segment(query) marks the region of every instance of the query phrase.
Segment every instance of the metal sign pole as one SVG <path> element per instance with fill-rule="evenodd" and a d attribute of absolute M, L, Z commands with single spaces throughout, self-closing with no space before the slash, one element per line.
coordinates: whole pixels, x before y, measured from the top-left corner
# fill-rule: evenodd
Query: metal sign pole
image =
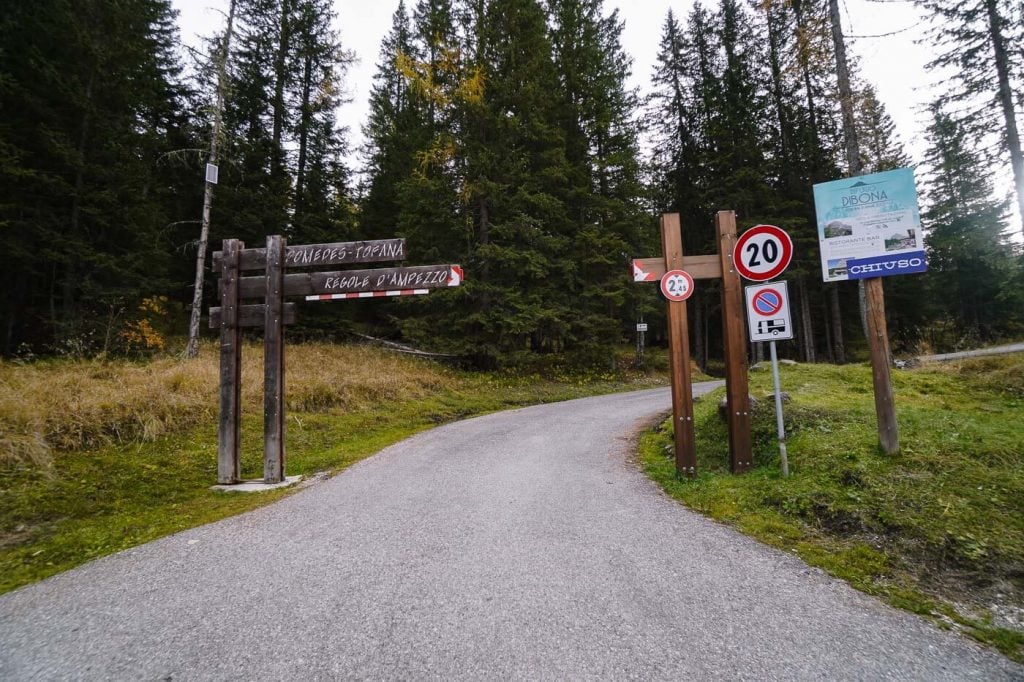
<path fill-rule="evenodd" d="M 780 381 L 776 348 L 776 342 L 773 340 L 769 342 L 775 394 L 775 406 L 777 427 L 782 473 L 784 477 L 788 477 L 789 473 L 787 449 L 786 448 L 786 438 L 782 408 L 782 403 Z"/>

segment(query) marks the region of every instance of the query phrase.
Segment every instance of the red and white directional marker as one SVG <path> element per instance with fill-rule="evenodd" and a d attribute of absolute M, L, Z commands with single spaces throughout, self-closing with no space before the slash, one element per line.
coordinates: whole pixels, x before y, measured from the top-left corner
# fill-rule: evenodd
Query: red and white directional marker
<path fill-rule="evenodd" d="M 652 282 L 657 280 L 656 274 L 645 269 L 645 265 L 642 259 L 634 259 L 632 263 L 634 282 Z"/>
<path fill-rule="evenodd" d="M 380 298 L 429 294 L 432 289 L 400 289 L 398 290 L 372 291 L 309 295 L 305 297 L 305 301 L 318 301 Z M 464 278 L 464 271 L 460 265 L 451 265 L 445 286 L 450 287 L 461 286 Z"/>
<path fill-rule="evenodd" d="M 669 270 L 662 278 L 660 282 L 660 287 L 663 294 L 668 300 L 678 302 L 685 301 L 692 295 L 694 288 L 694 280 L 690 274 L 682 270 Z"/>
<path fill-rule="evenodd" d="M 305 297 L 306 301 L 348 300 L 353 299 L 378 298 L 430 294 L 430 289 L 409 289 L 405 290 L 382 291 L 360 292 L 352 292 L 336 294 L 328 294 L 310 295 Z"/>
<path fill-rule="evenodd" d="M 780 275 L 790 264 L 793 254 L 793 243 L 788 234 L 780 228 L 772 225 L 758 225 L 744 232 L 737 241 L 733 250 L 733 258 L 734 266 L 741 276 L 749 280 L 761 282 L 770 280 Z"/>

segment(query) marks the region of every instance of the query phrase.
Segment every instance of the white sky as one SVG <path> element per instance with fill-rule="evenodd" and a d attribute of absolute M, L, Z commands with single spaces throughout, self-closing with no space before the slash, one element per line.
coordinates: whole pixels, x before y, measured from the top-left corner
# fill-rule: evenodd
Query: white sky
<path fill-rule="evenodd" d="M 912 40 L 920 35 L 920 29 L 889 37 L 851 41 L 851 51 L 862 58 L 862 73 L 875 85 L 881 99 L 896 124 L 900 136 L 915 159 L 919 160 L 922 133 L 926 122 L 916 111 L 929 97 L 920 88 L 931 78 L 923 71 L 928 54 Z M 353 149 L 361 139 L 360 126 L 366 114 L 368 96 L 379 53 L 380 42 L 389 29 L 398 0 L 334 0 L 343 47 L 355 52 L 358 61 L 347 73 L 346 84 L 353 101 L 342 107 L 338 120 L 350 128 Z M 633 84 L 645 91 L 649 82 L 666 13 L 670 7 L 684 20 L 692 4 L 691 0 L 636 0 L 629 2 L 604 1 L 607 9 L 618 6 L 625 23 L 623 42 L 625 50 L 634 57 Z M 921 20 L 912 3 L 873 3 L 862 0 L 848 0 L 845 4 L 844 28 L 851 35 L 880 34 L 912 26 Z M 172 0 L 179 13 L 182 39 L 194 46 L 201 38 L 223 28 L 226 0 Z M 416 0 L 407 0 L 408 7 Z"/>

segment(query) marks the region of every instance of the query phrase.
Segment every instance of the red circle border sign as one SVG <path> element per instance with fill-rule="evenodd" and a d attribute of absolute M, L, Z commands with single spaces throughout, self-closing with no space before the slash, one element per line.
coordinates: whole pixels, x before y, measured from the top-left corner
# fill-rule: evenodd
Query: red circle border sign
<path fill-rule="evenodd" d="M 694 290 L 694 280 L 690 274 L 682 270 L 670 270 L 660 279 L 660 288 L 662 293 L 669 301 L 680 302 L 687 300 L 692 294 Z M 685 279 L 686 287 L 682 293 L 674 293 L 671 289 L 671 284 L 681 278 Z"/>
<path fill-rule="evenodd" d="M 758 282 L 768 281 L 782 274 L 789 265 L 793 255 L 793 242 L 789 235 L 778 226 L 761 224 L 753 227 L 744 232 L 737 240 L 733 250 L 733 264 L 740 275 L 746 279 Z M 777 264 L 764 271 L 753 270 L 743 259 L 743 251 L 751 242 L 754 238 L 765 235 L 779 242 L 781 249 L 781 254 Z M 755 244 L 755 254 L 753 260 L 757 259 Z"/>
<path fill-rule="evenodd" d="M 755 313 L 763 317 L 771 317 L 781 311 L 783 304 L 783 298 L 777 290 L 765 288 L 757 292 L 754 296 L 752 302 L 753 308 Z M 770 310 L 764 311 L 758 306 L 762 300 Z M 766 295 L 773 295 L 777 300 L 774 302 L 764 299 Z M 766 287 L 771 285 L 762 285 Z"/>

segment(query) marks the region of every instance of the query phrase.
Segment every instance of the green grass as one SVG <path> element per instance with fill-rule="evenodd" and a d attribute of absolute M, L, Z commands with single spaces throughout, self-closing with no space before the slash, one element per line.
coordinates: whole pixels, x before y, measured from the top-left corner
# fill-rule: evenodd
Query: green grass
<path fill-rule="evenodd" d="M 751 372 L 751 393 L 762 398 L 753 413 L 754 469 L 737 477 L 727 472 L 727 430 L 716 409 L 722 391 L 699 403 L 696 410 L 699 477 L 694 480 L 678 480 L 671 458 L 670 422 L 641 437 L 641 460 L 647 472 L 677 499 L 770 545 L 789 551 L 864 591 L 968 633 L 1020 662 L 1024 655 L 1024 503 L 1024 355 L 1014 355 L 895 372 L 894 383 L 902 449 L 894 456 L 885 455 L 877 445 L 870 369 L 865 366 L 802 365 L 782 368 L 782 389 L 793 397 L 785 409 L 791 477 L 780 475 L 770 372 Z"/>
<path fill-rule="evenodd" d="M 0 403 L 0 443 L 9 434 L 47 444 L 43 457 L 0 457 L 0 594 L 99 557 L 173 533 L 265 505 L 293 492 L 289 490 L 247 494 L 214 491 L 217 455 L 215 371 L 179 360 L 161 359 L 150 363 L 46 362 L 27 367 L 2 366 L 9 392 Z M 319 345 L 289 347 L 291 369 L 287 417 L 287 474 L 331 475 L 405 437 L 445 422 L 508 408 L 664 384 L 664 376 L 633 371 L 586 373 L 553 370 L 547 377 L 468 373 L 363 349 L 331 348 Z M 249 357 L 251 382 L 245 384 L 243 431 L 243 478 L 262 478 L 262 424 L 258 358 Z M 170 412 L 160 393 L 168 393 L 166 400 L 187 404 L 193 417 L 173 422 L 157 436 L 133 426 Z M 72 384 L 83 394 L 60 414 L 45 386 Z M 89 434 L 86 447 L 62 448 L 56 445 L 71 432 Z M 188 399 L 174 393 L 168 385 L 189 387 Z M 215 366 L 216 358 L 211 352 L 204 362 Z M 363 371 L 365 379 L 352 378 Z"/>

